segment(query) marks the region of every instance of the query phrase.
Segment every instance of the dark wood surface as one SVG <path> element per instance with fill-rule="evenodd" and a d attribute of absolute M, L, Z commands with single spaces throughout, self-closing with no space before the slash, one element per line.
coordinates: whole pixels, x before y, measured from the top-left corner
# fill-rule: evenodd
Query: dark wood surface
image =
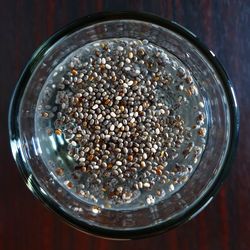
<path fill-rule="evenodd" d="M 121 250 L 126 249 L 147 250 L 151 249 L 186 250 L 250 250 L 250 114 L 250 0 L 194 0 L 190 1 L 182 0 L 171 1 L 163 0 L 108 1 L 96 0 L 75 1 L 26 0 L 1 0 L 0 11 L 0 53 L 2 60 L 0 68 L 0 113 L 1 117 L 0 132 L 0 250 L 23 250 L 80 249 Z M 79 232 L 65 224 L 38 201 L 25 186 L 16 167 L 10 151 L 8 135 L 7 116 L 10 97 L 22 70 L 33 52 L 39 45 L 43 41 L 59 28 L 78 17 L 101 10 L 134 10 L 151 12 L 166 18 L 174 20 L 188 28 L 200 37 L 218 56 L 234 82 L 241 113 L 241 127 L 238 153 L 229 177 L 213 202 L 200 214 L 196 218 L 179 228 L 158 236 L 142 240 L 120 242 L 101 239 Z"/>

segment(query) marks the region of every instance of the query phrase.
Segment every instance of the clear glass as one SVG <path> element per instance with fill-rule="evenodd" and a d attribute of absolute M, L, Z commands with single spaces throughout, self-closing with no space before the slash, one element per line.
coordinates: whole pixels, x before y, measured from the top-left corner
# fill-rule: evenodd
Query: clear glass
<path fill-rule="evenodd" d="M 140 237 L 166 230 L 190 219 L 204 208 L 212 199 L 222 182 L 228 169 L 235 150 L 238 132 L 238 111 L 233 89 L 227 76 L 212 52 L 206 49 L 193 34 L 176 24 L 153 16 L 135 13 L 121 13 L 117 14 L 101 14 L 79 20 L 54 35 L 36 51 L 19 81 L 11 104 L 9 120 L 11 146 L 14 157 L 29 189 L 51 208 L 59 214 L 71 224 L 84 231 L 102 236 L 116 238 L 131 238 Z M 97 211 L 93 206 L 77 198 L 61 186 L 45 166 L 41 157 L 40 138 L 36 137 L 34 123 L 37 99 L 47 77 L 59 63 L 73 51 L 92 41 L 103 39 L 121 37 L 146 39 L 173 54 L 190 70 L 198 82 L 201 92 L 205 99 L 209 115 L 208 135 L 207 144 L 198 167 L 186 184 L 169 198 L 151 206 L 144 207 L 136 210 L 110 210 L 105 208 Z M 48 144 L 48 153 L 51 148 Z"/>

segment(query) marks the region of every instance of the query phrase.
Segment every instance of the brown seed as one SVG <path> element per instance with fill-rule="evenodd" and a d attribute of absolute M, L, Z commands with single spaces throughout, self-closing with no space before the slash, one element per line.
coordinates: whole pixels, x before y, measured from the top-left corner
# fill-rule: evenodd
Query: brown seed
<path fill-rule="evenodd" d="M 50 137 L 52 134 L 52 130 L 51 129 L 47 129 L 47 133 Z"/>
<path fill-rule="evenodd" d="M 109 163 L 107 166 L 108 169 L 112 169 L 113 166 L 112 163 Z"/>
<path fill-rule="evenodd" d="M 72 175 L 72 178 L 76 180 L 76 179 L 80 179 L 79 178 L 74 172 Z"/>
<path fill-rule="evenodd" d="M 201 124 L 204 123 L 205 117 L 206 116 L 202 113 L 200 113 L 197 117 L 196 122 L 197 120 L 197 124 Z"/>
<path fill-rule="evenodd" d="M 206 128 L 200 128 L 198 131 L 198 135 L 202 137 L 205 137 L 206 133 Z"/>
<path fill-rule="evenodd" d="M 82 123 L 83 127 L 87 127 L 87 125 L 88 125 L 86 121 L 85 121 Z"/>
<path fill-rule="evenodd" d="M 158 175 L 162 175 L 162 171 L 159 169 L 156 170 L 156 171 Z"/>
<path fill-rule="evenodd" d="M 106 43 L 103 48 L 106 52 L 108 49 L 108 45 Z"/>
<path fill-rule="evenodd" d="M 160 196 L 162 195 L 162 191 L 161 190 L 157 190 L 156 193 L 159 197 Z"/>
<path fill-rule="evenodd" d="M 149 102 L 147 101 L 146 100 L 143 104 L 144 109 L 145 108 L 148 108 L 149 106 Z"/>
<path fill-rule="evenodd" d="M 111 100 L 109 99 L 107 99 L 102 102 L 106 105 L 110 104 Z"/>
<path fill-rule="evenodd" d="M 160 165 L 158 165 L 158 169 L 163 170 L 164 168 L 164 166 Z"/>
<path fill-rule="evenodd" d="M 133 161 L 133 155 L 128 155 L 128 161 Z"/>
<path fill-rule="evenodd" d="M 186 88 L 186 92 L 188 96 L 192 96 L 193 94 L 191 89 L 190 86 L 187 90 Z"/>
<path fill-rule="evenodd" d="M 145 50 L 141 48 L 141 49 L 138 50 L 137 54 L 141 56 L 145 55 Z"/>
<path fill-rule="evenodd" d="M 146 167 L 146 163 L 143 161 L 142 160 L 140 164 L 142 168 Z"/>
<path fill-rule="evenodd" d="M 102 64 L 101 63 L 100 68 L 102 71 L 106 68 L 104 64 Z"/>
<path fill-rule="evenodd" d="M 92 154 L 91 153 L 88 157 L 88 160 L 91 161 L 94 159 L 94 155 Z"/>
<path fill-rule="evenodd" d="M 186 83 L 191 84 L 193 82 L 193 78 L 192 77 L 188 75 L 185 79 Z"/>
<path fill-rule="evenodd" d="M 83 173 L 87 172 L 87 168 L 84 166 L 81 167 L 81 172 L 85 172 Z"/>
<path fill-rule="evenodd" d="M 66 184 L 69 189 L 73 188 L 74 185 L 73 184 L 71 181 L 67 181 L 69 182 Z"/>
<path fill-rule="evenodd" d="M 64 169 L 60 167 L 58 167 L 55 171 L 58 176 L 63 176 L 64 174 Z"/>
<path fill-rule="evenodd" d="M 61 135 L 62 133 L 61 129 L 56 129 L 55 132 L 56 135 Z"/>
<path fill-rule="evenodd" d="M 95 54 L 98 58 L 99 57 L 101 53 L 100 52 L 99 50 L 95 50 Z"/>
<path fill-rule="evenodd" d="M 72 69 L 71 72 L 75 77 L 78 73 L 78 71 L 74 69 Z"/>
<path fill-rule="evenodd" d="M 125 108 L 122 104 L 119 108 L 121 112 L 124 112 Z"/>
<path fill-rule="evenodd" d="M 42 111 L 41 116 L 47 118 L 49 116 L 48 112 L 43 112 Z"/>

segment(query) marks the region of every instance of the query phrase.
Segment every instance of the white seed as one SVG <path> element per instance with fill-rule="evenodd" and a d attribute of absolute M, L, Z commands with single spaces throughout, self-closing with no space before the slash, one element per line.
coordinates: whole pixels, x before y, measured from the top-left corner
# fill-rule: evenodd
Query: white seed
<path fill-rule="evenodd" d="M 116 163 L 118 166 L 122 166 L 122 162 L 120 161 L 116 161 Z"/>
<path fill-rule="evenodd" d="M 116 96 L 116 100 L 119 100 L 117 101 L 122 100 L 122 96 Z"/>
<path fill-rule="evenodd" d="M 135 73 L 136 76 L 140 74 L 141 72 L 141 71 L 137 69 L 136 68 Z"/>
<path fill-rule="evenodd" d="M 121 46 L 117 46 L 117 48 L 119 51 L 123 51 L 125 49 Z"/>
<path fill-rule="evenodd" d="M 93 206 L 92 208 L 92 212 L 95 214 L 97 214 L 101 213 L 101 208 L 97 207 L 98 206 Z"/>
<path fill-rule="evenodd" d="M 136 147 L 133 148 L 134 152 L 139 152 L 139 149 Z"/>
<path fill-rule="evenodd" d="M 156 152 L 155 148 L 151 148 L 151 152 L 153 153 L 157 153 Z"/>
<path fill-rule="evenodd" d="M 111 66 L 108 64 L 107 64 L 104 66 L 108 69 L 111 69 Z"/>
<path fill-rule="evenodd" d="M 110 126 L 110 131 L 114 131 L 115 127 L 113 124 Z"/>
<path fill-rule="evenodd" d="M 125 71 L 130 71 L 132 69 L 129 67 L 125 67 L 125 69 L 124 67 Z"/>
<path fill-rule="evenodd" d="M 117 191 L 120 193 L 122 193 L 123 189 L 122 185 L 121 187 L 120 185 L 118 188 L 117 186 Z"/>
<path fill-rule="evenodd" d="M 106 64 L 106 59 L 104 58 L 102 58 L 101 61 L 102 64 Z"/>
<path fill-rule="evenodd" d="M 125 61 L 126 63 L 130 64 L 131 62 L 129 58 L 126 58 Z"/>
<path fill-rule="evenodd" d="M 204 103 L 203 102 L 199 102 L 199 106 L 202 108 L 204 108 Z"/>
<path fill-rule="evenodd" d="M 175 189 L 173 184 L 170 184 L 169 189 L 169 191 L 174 191 L 174 189 Z"/>
<path fill-rule="evenodd" d="M 91 108 L 94 110 L 98 108 L 98 104 L 96 104 Z"/>
<path fill-rule="evenodd" d="M 149 205 L 154 204 L 155 200 L 155 199 L 152 195 L 148 195 L 146 199 L 147 204 Z"/>
<path fill-rule="evenodd" d="M 135 121 L 135 118 L 134 117 L 129 121 L 132 123 L 136 122 Z"/>
<path fill-rule="evenodd" d="M 129 51 L 128 56 L 131 60 L 133 58 L 133 54 L 134 53 L 130 52 Z"/>

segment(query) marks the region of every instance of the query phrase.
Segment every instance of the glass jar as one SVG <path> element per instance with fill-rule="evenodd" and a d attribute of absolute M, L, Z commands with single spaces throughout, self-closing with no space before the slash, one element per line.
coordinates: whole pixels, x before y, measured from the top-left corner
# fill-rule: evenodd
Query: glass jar
<path fill-rule="evenodd" d="M 236 148 L 239 126 L 239 113 L 232 84 L 223 68 L 213 53 L 202 44 L 194 34 L 177 24 L 152 15 L 129 12 L 119 13 L 102 13 L 82 18 L 67 26 L 52 36 L 36 50 L 21 76 L 12 99 L 9 115 L 9 125 L 11 148 L 19 169 L 29 189 L 47 206 L 58 214 L 71 225 L 85 232 L 108 238 L 128 239 L 147 236 L 168 230 L 191 219 L 206 207 L 216 194 L 227 174 Z M 209 115 L 208 120 L 208 136 L 204 153 L 196 170 L 184 186 L 168 198 L 153 205 L 134 210 L 114 210 L 103 208 L 97 211 L 93 209 L 93 205 L 87 203 L 74 196 L 55 179 L 44 163 L 41 156 L 40 139 L 36 136 L 34 123 L 36 107 L 39 94 L 45 81 L 54 68 L 73 51 L 91 42 L 103 39 L 123 37 L 141 39 L 146 39 L 177 57 L 192 73 L 199 85 L 200 91 L 206 101 Z"/>

